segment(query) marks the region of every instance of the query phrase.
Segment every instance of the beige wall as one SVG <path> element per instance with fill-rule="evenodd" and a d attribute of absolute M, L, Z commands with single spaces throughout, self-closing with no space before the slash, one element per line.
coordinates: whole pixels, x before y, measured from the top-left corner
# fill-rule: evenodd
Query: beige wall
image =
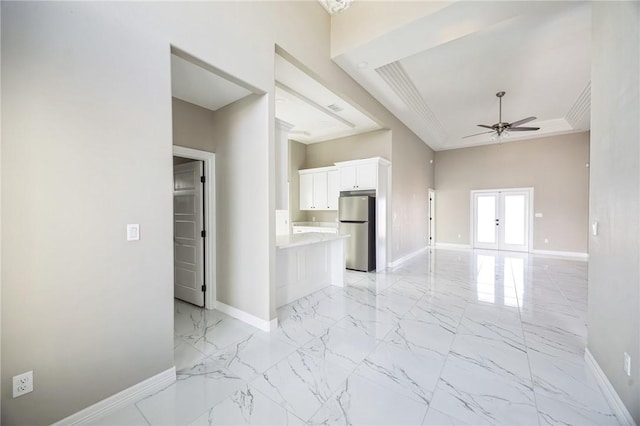
<path fill-rule="evenodd" d="M 170 84 L 168 45 L 162 40 L 141 37 L 137 31 L 86 12 L 92 7 L 85 4 L 2 3 L 2 239 L 5 249 L 2 253 L 2 425 L 35 425 L 51 423 L 173 366 L 172 210 L 171 183 L 172 158 Z M 30 370 L 34 370 L 34 392 L 12 400 L 11 376 Z M 140 241 L 126 242 L 127 223 L 140 223 Z"/>
<path fill-rule="evenodd" d="M 210 152 L 216 152 L 216 141 L 214 137 L 213 118 L 214 111 L 212 111 L 176 98 L 172 98 L 172 120 L 173 144 L 179 146 Z"/>
<path fill-rule="evenodd" d="M 358 159 L 374 157 L 378 156 L 391 161 L 391 132 L 386 129 L 362 134 L 307 145 L 306 167 L 311 168 L 331 166 L 336 162 Z"/>
<path fill-rule="evenodd" d="M 640 260 L 640 114 L 640 4 L 636 2 L 595 2 L 593 8 L 593 45 L 591 99 L 591 157 L 590 220 L 599 222 L 599 234 L 589 238 L 590 256 L 589 265 L 588 348 L 635 420 L 635 424 L 640 424 Z M 631 378 L 623 370 L 623 352 L 631 355 Z"/>
<path fill-rule="evenodd" d="M 585 132 L 530 140 L 437 152 L 435 160 L 436 208 L 436 243 L 472 244 L 470 233 L 470 190 L 534 187 L 534 211 L 544 214 L 542 218 L 535 218 L 533 226 L 533 249 L 587 253 L 589 169 L 585 166 L 589 161 L 589 134 Z M 545 238 L 549 240 L 548 244 L 543 243 Z"/>
<path fill-rule="evenodd" d="M 397 260 L 427 246 L 429 225 L 428 216 L 428 189 L 435 187 L 434 166 L 430 161 L 434 158 L 435 153 L 416 136 L 411 132 L 398 130 L 393 133 L 392 158 L 392 186 L 391 215 L 390 219 L 392 223 L 391 248 L 391 261 Z"/>
<path fill-rule="evenodd" d="M 217 300 L 268 322 L 271 317 L 271 304 L 269 286 L 265 285 L 264 271 L 269 271 L 268 259 L 263 255 L 269 252 L 271 246 L 268 223 L 269 217 L 269 169 L 263 159 L 268 156 L 266 139 L 269 134 L 267 96 L 252 95 L 215 111 L 213 127 L 217 142 L 216 165 L 217 275 Z M 246 267 L 249 261 L 252 267 Z"/>

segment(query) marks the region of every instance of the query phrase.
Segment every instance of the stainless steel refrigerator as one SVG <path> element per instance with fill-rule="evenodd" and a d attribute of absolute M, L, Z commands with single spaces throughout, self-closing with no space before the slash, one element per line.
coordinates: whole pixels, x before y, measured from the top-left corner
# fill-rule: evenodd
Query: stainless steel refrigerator
<path fill-rule="evenodd" d="M 344 195 L 339 198 L 339 230 L 341 234 L 349 234 L 351 237 L 346 240 L 346 267 L 349 269 L 368 272 L 376 269 L 376 236 L 375 197 L 367 195 Z"/>

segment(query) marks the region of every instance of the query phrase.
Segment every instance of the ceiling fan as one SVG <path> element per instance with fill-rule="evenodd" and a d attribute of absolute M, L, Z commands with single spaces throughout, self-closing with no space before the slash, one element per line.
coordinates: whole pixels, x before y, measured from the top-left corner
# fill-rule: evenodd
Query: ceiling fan
<path fill-rule="evenodd" d="M 479 124 L 478 126 L 492 130 L 465 136 L 463 138 L 471 137 L 483 134 L 494 133 L 499 139 L 503 134 L 507 134 L 511 131 L 536 131 L 540 129 L 539 127 L 524 127 L 520 126 L 536 119 L 537 117 L 532 116 L 510 123 L 502 121 L 502 98 L 505 94 L 504 90 L 495 94 L 499 99 L 499 121 L 492 125 Z"/>

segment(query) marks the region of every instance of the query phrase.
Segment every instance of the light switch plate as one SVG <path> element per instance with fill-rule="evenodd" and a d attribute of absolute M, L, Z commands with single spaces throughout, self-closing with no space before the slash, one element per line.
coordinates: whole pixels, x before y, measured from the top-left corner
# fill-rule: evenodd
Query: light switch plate
<path fill-rule="evenodd" d="M 127 224 L 127 241 L 136 241 L 140 239 L 139 224 Z"/>

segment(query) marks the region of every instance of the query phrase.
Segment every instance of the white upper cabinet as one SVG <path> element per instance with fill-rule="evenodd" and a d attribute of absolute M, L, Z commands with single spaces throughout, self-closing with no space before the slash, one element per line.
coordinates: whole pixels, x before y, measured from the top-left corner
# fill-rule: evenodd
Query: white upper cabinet
<path fill-rule="evenodd" d="M 338 210 L 338 203 L 340 192 L 340 174 L 338 170 L 327 171 L 327 202 L 328 210 Z"/>
<path fill-rule="evenodd" d="M 374 158 L 373 159 L 350 161 L 348 162 L 336 163 L 340 174 L 340 189 L 345 191 L 378 189 L 378 170 L 382 159 Z"/>
<path fill-rule="evenodd" d="M 300 173 L 299 188 L 300 186 L 300 195 L 299 199 L 300 203 L 300 210 L 312 210 L 314 202 L 313 197 L 313 174 L 304 174 Z"/>
<path fill-rule="evenodd" d="M 300 210 L 337 210 L 339 193 L 338 180 L 338 170 L 334 167 L 323 167 L 325 168 L 299 170 L 300 182 Z"/>
<path fill-rule="evenodd" d="M 345 166 L 339 168 L 339 175 L 340 189 L 344 190 L 357 189 L 356 166 Z"/>
<path fill-rule="evenodd" d="M 378 166 L 375 162 L 371 164 L 363 164 L 356 167 L 356 182 L 359 189 L 377 189 L 378 183 Z"/>
<path fill-rule="evenodd" d="M 327 172 L 312 173 L 313 179 L 313 207 L 316 209 L 328 209 L 327 200 L 328 199 L 327 192 Z"/>

